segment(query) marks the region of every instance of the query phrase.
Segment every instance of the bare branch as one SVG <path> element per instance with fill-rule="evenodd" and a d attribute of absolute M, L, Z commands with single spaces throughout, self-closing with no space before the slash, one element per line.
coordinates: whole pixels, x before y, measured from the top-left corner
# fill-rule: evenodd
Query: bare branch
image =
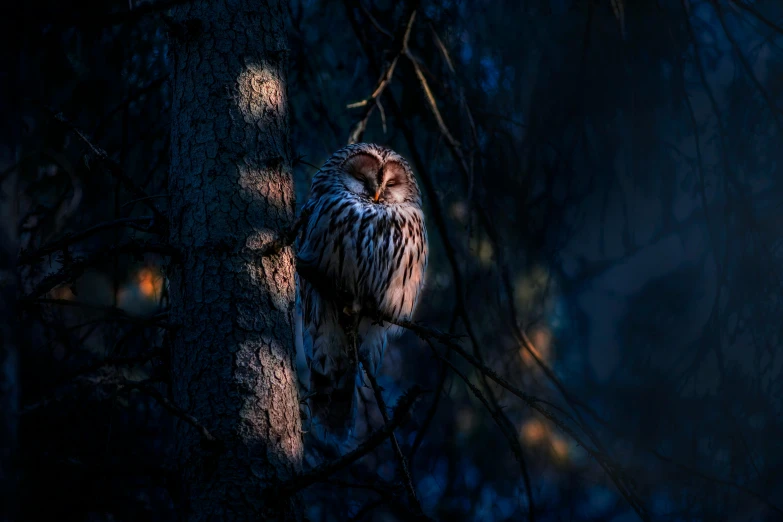
<path fill-rule="evenodd" d="M 410 501 L 414 509 L 417 514 L 422 514 L 423 512 L 415 490 L 406 460 L 393 431 L 390 435 L 390 439 L 393 450 L 398 461 L 399 469 Z M 382 394 L 382 390 L 375 377 L 370 370 L 371 366 L 366 357 L 362 357 L 362 364 L 365 370 L 365 374 L 371 385 L 377 404 L 379 410 L 385 423 L 389 424 L 390 420 L 388 415 L 388 411 Z"/>
<path fill-rule="evenodd" d="M 81 258 L 77 258 L 66 264 L 58 271 L 45 277 L 32 291 L 29 295 L 24 297 L 23 300 L 30 301 L 38 299 L 56 287 L 64 283 L 71 282 L 80 276 L 89 268 L 99 262 L 118 254 L 125 254 L 130 253 L 134 254 L 153 253 L 175 257 L 180 253 L 169 245 L 156 242 L 145 242 L 129 241 L 124 243 L 109 246 Z"/>
<path fill-rule="evenodd" d="M 126 226 L 147 232 L 153 228 L 154 224 L 154 217 L 150 216 L 149 217 L 125 218 L 121 218 L 101 223 L 80 232 L 73 234 L 68 234 L 60 240 L 55 241 L 36 250 L 32 251 L 22 251 L 17 262 L 21 265 L 31 264 L 40 261 L 44 257 L 50 254 L 66 249 L 71 245 L 80 241 L 90 236 L 105 230 Z M 147 226 L 142 226 L 145 222 Z"/>
<path fill-rule="evenodd" d="M 783 125 L 781 124 L 780 117 L 781 110 L 758 79 L 751 66 L 747 60 L 734 36 L 729 30 L 726 24 L 722 7 L 719 1 L 715 1 L 713 5 L 724 33 L 731 44 L 743 67 L 751 80 L 766 102 L 773 115 L 774 120 L 779 129 L 783 131 Z"/>
<path fill-rule="evenodd" d="M 732 4 L 749 13 L 757 19 L 777 33 L 783 36 L 783 27 L 778 25 L 768 18 L 766 17 L 756 9 L 745 3 L 741 0 L 729 0 Z"/>
<path fill-rule="evenodd" d="M 135 316 L 128 313 L 124 310 L 111 306 L 94 305 L 82 302 L 63 299 L 42 299 L 33 300 L 21 299 L 19 305 L 26 306 L 36 306 L 53 305 L 71 307 L 76 307 L 101 312 L 107 316 L 127 322 L 143 326 L 147 326 L 159 328 L 171 328 L 171 325 L 159 322 L 168 317 L 168 311 L 161 312 L 145 317 Z"/>
<path fill-rule="evenodd" d="M 147 207 L 152 211 L 159 223 L 165 226 L 168 224 L 168 219 L 159 211 L 155 205 L 151 203 L 150 199 L 144 191 L 136 186 L 132 179 L 127 175 L 119 164 L 110 158 L 106 152 L 95 145 L 91 141 L 83 132 L 74 125 L 61 113 L 56 113 L 54 117 L 80 138 L 89 148 L 93 154 L 100 162 L 104 164 L 108 171 L 122 183 L 132 196 L 144 202 Z"/>
<path fill-rule="evenodd" d="M 109 357 L 99 360 L 70 372 L 66 373 L 62 380 L 69 380 L 79 376 L 94 372 L 105 367 L 114 366 L 126 366 L 143 365 L 160 356 L 161 350 L 152 350 L 142 355 L 126 357 Z"/>
<path fill-rule="evenodd" d="M 408 47 L 408 43 L 416 15 L 416 10 L 412 10 L 407 23 L 401 37 L 393 48 L 390 54 L 394 57 L 391 61 L 379 80 L 377 85 L 372 94 L 367 98 L 355 103 L 349 104 L 346 108 L 366 107 L 364 115 L 354 126 L 349 135 L 348 142 L 350 144 L 359 142 L 362 138 L 370 117 L 375 107 L 378 106 L 381 112 L 385 128 L 385 116 L 382 108 L 379 103 L 379 98 L 391 82 L 400 55 L 406 52 Z"/>
<path fill-rule="evenodd" d="M 535 508 L 530 478 L 522 447 L 507 417 L 501 415 L 498 409 L 492 407 L 478 388 L 472 383 L 468 377 L 464 374 L 451 362 L 439 354 L 429 339 L 427 342 L 435 356 L 440 359 L 443 363 L 451 368 L 453 372 L 459 376 L 474 395 L 485 407 L 506 439 L 519 465 L 523 476 L 526 492 L 528 499 L 528 521 L 535 521 Z"/>
<path fill-rule="evenodd" d="M 327 477 L 348 466 L 373 450 L 386 440 L 392 433 L 406 421 L 409 413 L 424 392 L 419 387 L 414 387 L 402 395 L 395 408 L 390 421 L 370 435 L 363 443 L 350 452 L 332 461 L 320 465 L 305 473 L 298 475 L 266 493 L 270 495 L 279 496 L 289 496 L 317 482 L 323 481 Z"/>
<path fill-rule="evenodd" d="M 391 39 L 395 38 L 392 33 L 382 27 L 375 18 L 370 12 L 363 4 L 360 0 L 357 3 L 364 14 L 375 28 L 377 30 L 382 34 L 386 36 Z"/>
<path fill-rule="evenodd" d="M 217 450 L 221 450 L 224 446 L 222 442 L 214 437 L 205 426 L 202 425 L 194 416 L 179 408 L 167 397 L 163 395 L 160 391 L 144 382 L 126 381 L 120 386 L 132 389 L 136 389 L 152 397 L 162 406 L 168 411 L 177 417 L 183 420 L 193 427 L 200 433 L 202 440 L 210 449 Z"/>

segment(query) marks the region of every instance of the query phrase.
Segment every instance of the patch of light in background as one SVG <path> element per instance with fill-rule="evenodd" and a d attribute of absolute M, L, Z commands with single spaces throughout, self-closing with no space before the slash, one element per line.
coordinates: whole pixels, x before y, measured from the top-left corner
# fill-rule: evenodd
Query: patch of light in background
<path fill-rule="evenodd" d="M 532 349 L 540 360 L 549 366 L 555 362 L 555 340 L 557 332 L 564 324 L 564 307 L 559 295 L 558 285 L 552 273 L 543 265 L 536 265 L 525 273 L 517 277 L 514 283 L 514 294 L 515 304 L 521 325 L 526 328 L 526 332 L 532 345 Z M 536 371 L 541 371 L 526 344 L 521 344 L 518 349 L 521 357 L 526 367 Z"/>
<path fill-rule="evenodd" d="M 551 369 L 556 361 L 556 336 L 565 326 L 565 304 L 560 294 L 556 278 L 545 265 L 536 265 L 514 280 L 514 299 L 519 316 L 520 324 L 525 330 L 531 345 L 519 344 L 518 353 L 529 375 L 543 377 L 543 372 L 535 357 Z M 548 461 L 557 466 L 567 466 L 572 460 L 572 448 L 570 442 L 547 421 L 533 416 L 524 420 L 519 428 L 520 437 L 523 444 L 541 455 L 545 455 Z"/>
<path fill-rule="evenodd" d="M 124 284 L 119 288 L 117 296 L 118 307 L 127 311 L 141 314 L 150 312 L 158 307 L 165 282 L 165 278 L 157 267 L 151 266 L 147 266 L 140 269 Z"/>
<path fill-rule="evenodd" d="M 523 423 L 520 430 L 520 434 L 522 441 L 528 448 L 536 450 L 539 452 L 545 452 L 553 463 L 561 465 L 567 464 L 570 459 L 571 447 L 568 441 L 563 437 L 552 429 L 549 423 L 537 418 L 530 418 Z"/>
<path fill-rule="evenodd" d="M 482 266 L 490 266 L 494 264 L 493 248 L 491 242 L 487 239 L 479 239 L 475 237 L 472 237 L 469 244 L 470 250 L 478 259 Z"/>

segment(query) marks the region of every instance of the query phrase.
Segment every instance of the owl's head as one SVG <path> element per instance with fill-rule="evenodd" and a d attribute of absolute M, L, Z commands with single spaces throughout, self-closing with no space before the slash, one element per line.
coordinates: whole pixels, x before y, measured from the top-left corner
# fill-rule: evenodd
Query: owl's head
<path fill-rule="evenodd" d="M 412 203 L 420 203 L 420 192 L 410 167 L 403 157 L 390 149 L 374 144 L 361 143 L 349 146 L 335 153 L 334 157 L 337 161 L 333 168 L 346 190 L 364 198 L 369 202 L 382 205 Z"/>

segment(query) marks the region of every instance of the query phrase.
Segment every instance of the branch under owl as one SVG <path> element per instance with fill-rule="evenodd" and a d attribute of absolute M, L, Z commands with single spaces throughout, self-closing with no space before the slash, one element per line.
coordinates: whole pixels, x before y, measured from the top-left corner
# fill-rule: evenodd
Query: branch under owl
<path fill-rule="evenodd" d="M 409 413 L 425 391 L 418 387 L 413 387 L 402 395 L 394 409 L 393 415 L 385 425 L 374 432 L 361 444 L 353 450 L 332 461 L 324 463 L 305 473 L 296 476 L 283 483 L 267 494 L 278 497 L 287 497 L 317 482 L 323 481 L 331 475 L 348 466 L 373 450 L 385 441 L 399 427 L 409 418 Z"/>
<path fill-rule="evenodd" d="M 588 443 L 567 424 L 546 407 L 551 405 L 545 401 L 527 393 L 514 386 L 496 372 L 485 365 L 475 357 L 467 352 L 457 341 L 460 337 L 410 321 L 396 319 L 382 314 L 376 310 L 365 308 L 356 313 L 364 317 L 368 317 L 381 324 L 386 323 L 394 324 L 410 331 L 425 341 L 435 341 L 454 351 L 488 378 L 520 399 L 531 408 L 546 418 L 574 440 L 607 471 L 612 475 L 616 476 L 622 474 L 621 470 L 599 449 Z M 325 298 L 346 305 L 352 303 L 351 298 L 346 292 L 336 287 L 329 279 L 319 275 L 316 270 L 300 263 L 297 267 L 299 276 L 306 281 Z M 583 431 L 584 425 L 564 411 L 559 411 Z"/>

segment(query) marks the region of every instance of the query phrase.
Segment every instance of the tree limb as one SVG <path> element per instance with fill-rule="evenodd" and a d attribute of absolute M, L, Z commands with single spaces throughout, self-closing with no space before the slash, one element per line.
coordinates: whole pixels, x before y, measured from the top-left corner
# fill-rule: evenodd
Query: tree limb
<path fill-rule="evenodd" d="M 169 245 L 156 242 L 145 242 L 130 241 L 106 247 L 81 258 L 77 258 L 67 263 L 58 271 L 45 277 L 35 287 L 29 295 L 24 297 L 23 300 L 30 301 L 38 299 L 61 284 L 72 281 L 80 276 L 89 268 L 99 262 L 118 254 L 132 253 L 141 254 L 150 252 L 173 257 L 178 256 L 179 252 Z"/>
<path fill-rule="evenodd" d="M 389 422 L 374 432 L 358 447 L 333 461 L 324 463 L 307 472 L 294 477 L 284 482 L 274 489 L 267 492 L 268 495 L 281 496 L 289 496 L 317 482 L 323 481 L 327 477 L 348 466 L 373 450 L 386 440 L 392 433 L 406 421 L 409 413 L 424 391 L 415 386 L 402 395 L 394 409 L 394 412 Z"/>
<path fill-rule="evenodd" d="M 401 449 L 393 431 L 389 436 L 393 450 L 398 461 L 399 470 L 411 504 L 416 514 L 421 515 L 423 511 L 417 496 L 405 457 Z M 362 357 L 362 364 L 365 370 L 365 374 L 371 385 L 376 401 L 379 410 L 385 423 L 389 424 L 390 420 L 388 415 L 388 411 L 382 394 L 382 390 L 375 377 L 370 370 L 371 366 L 366 357 Z"/>
<path fill-rule="evenodd" d="M 121 218 L 101 223 L 74 234 L 68 234 L 64 237 L 60 239 L 33 251 L 26 250 L 21 252 L 18 261 L 19 265 L 25 265 L 37 262 L 47 255 L 66 249 L 71 245 L 102 231 L 114 228 L 127 226 L 144 231 L 150 231 L 154 225 L 154 217 L 150 216 L 149 217 Z M 146 227 L 140 225 L 147 223 Z"/>
<path fill-rule="evenodd" d="M 150 200 L 147 194 L 141 189 L 137 187 L 131 178 L 127 175 L 119 164 L 110 158 L 106 152 L 92 143 L 90 139 L 61 113 L 56 113 L 53 117 L 63 124 L 74 133 L 88 146 L 91 151 L 113 176 L 117 178 L 133 196 L 141 201 L 152 211 L 159 223 L 165 226 L 168 224 L 168 220 L 164 214 L 160 212 L 157 208 Z"/>

